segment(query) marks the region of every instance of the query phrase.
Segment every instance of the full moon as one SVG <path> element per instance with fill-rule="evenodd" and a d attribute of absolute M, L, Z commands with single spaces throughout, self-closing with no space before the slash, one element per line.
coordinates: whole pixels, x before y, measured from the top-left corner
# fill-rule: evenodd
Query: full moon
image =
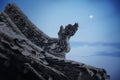
<path fill-rule="evenodd" d="M 89 18 L 92 19 L 93 19 L 93 15 L 90 15 Z"/>

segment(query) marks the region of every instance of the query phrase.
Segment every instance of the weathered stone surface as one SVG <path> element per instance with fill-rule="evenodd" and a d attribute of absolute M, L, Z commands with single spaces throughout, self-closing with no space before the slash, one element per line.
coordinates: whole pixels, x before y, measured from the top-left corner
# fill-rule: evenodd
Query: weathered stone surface
<path fill-rule="evenodd" d="M 78 28 L 78 24 L 76 23 L 73 25 L 69 24 L 64 29 L 61 25 L 60 30 L 58 33 L 58 38 L 51 38 L 45 34 L 34 25 L 22 12 L 15 4 L 8 4 L 5 10 L 5 11 L 0 13 L 0 80 L 104 80 L 108 78 L 110 78 L 109 77 L 104 69 L 98 68 L 97 68 L 73 61 L 67 60 L 65 58 L 65 53 L 69 52 L 70 50 L 69 41 L 70 37 L 74 35 Z"/>

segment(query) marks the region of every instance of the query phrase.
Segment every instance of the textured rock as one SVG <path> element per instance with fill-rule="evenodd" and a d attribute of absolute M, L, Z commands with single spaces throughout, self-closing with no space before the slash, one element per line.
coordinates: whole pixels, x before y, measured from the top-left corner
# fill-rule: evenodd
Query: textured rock
<path fill-rule="evenodd" d="M 65 53 L 69 52 L 70 50 L 69 41 L 70 37 L 74 35 L 78 28 L 78 24 L 76 23 L 73 25 L 69 24 L 64 29 L 61 25 L 60 30 L 58 33 L 58 38 L 51 38 L 45 34 L 34 25 L 22 12 L 15 4 L 8 4 L 3 12 L 0 13 L 0 80 L 104 80 L 109 78 L 109 77 L 104 69 L 98 68 L 97 68 L 73 61 L 65 59 Z"/>

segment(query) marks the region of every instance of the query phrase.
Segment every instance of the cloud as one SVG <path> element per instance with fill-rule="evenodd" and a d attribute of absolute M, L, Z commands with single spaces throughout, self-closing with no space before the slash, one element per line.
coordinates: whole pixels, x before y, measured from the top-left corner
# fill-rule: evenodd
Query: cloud
<path fill-rule="evenodd" d="M 71 42 L 71 50 L 69 56 L 75 56 L 76 58 L 76 56 L 80 57 L 85 56 L 105 56 L 116 57 L 120 57 L 120 43 L 110 43 L 98 42 L 94 43 L 80 42 Z"/>
<path fill-rule="evenodd" d="M 75 41 L 77 42 L 74 41 L 69 43 L 72 44 L 70 45 L 74 47 L 87 46 L 107 46 L 116 48 L 120 49 L 120 43 L 114 43 L 116 42 L 111 43 L 99 42 L 90 43 L 86 42 L 79 42 Z"/>
<path fill-rule="evenodd" d="M 105 56 L 116 57 L 120 57 L 120 52 L 108 52 L 110 53 L 106 52 L 99 52 L 93 55 L 94 56 Z"/>

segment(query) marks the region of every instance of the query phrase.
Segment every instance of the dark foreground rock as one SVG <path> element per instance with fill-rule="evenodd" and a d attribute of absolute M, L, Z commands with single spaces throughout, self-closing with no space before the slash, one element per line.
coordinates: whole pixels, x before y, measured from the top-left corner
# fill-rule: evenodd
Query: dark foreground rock
<path fill-rule="evenodd" d="M 73 61 L 65 59 L 65 53 L 69 52 L 70 50 L 69 41 L 70 37 L 74 35 L 78 28 L 78 24 L 76 23 L 73 25 L 69 24 L 64 29 L 62 25 L 58 34 L 58 38 L 51 38 L 45 34 L 34 25 L 28 19 L 22 12 L 15 4 L 8 4 L 3 12 L 0 13 L 0 80 L 104 80 L 109 78 L 105 70 L 101 68 L 97 68 Z"/>

